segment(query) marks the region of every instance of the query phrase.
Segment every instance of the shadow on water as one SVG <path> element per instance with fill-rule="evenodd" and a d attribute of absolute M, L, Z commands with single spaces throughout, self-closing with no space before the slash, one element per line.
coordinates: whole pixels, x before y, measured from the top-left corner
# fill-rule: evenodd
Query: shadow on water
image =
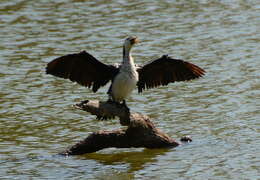
<path fill-rule="evenodd" d="M 19 167 L 20 170 L 14 171 L 6 170 L 8 174 L 21 174 L 16 177 L 24 178 L 27 173 L 33 173 L 35 177 L 40 177 L 44 174 L 44 176 L 51 178 L 55 177 L 57 178 L 64 177 L 73 177 L 74 173 L 81 173 L 85 177 L 99 179 L 134 179 L 138 171 L 142 171 L 145 167 L 154 164 L 156 164 L 160 156 L 164 156 L 168 152 L 173 150 L 171 149 L 139 149 L 133 148 L 129 150 L 126 150 L 110 148 L 99 152 L 77 156 L 69 156 L 69 157 L 58 155 L 49 155 L 45 154 L 41 155 L 31 154 L 24 157 L 18 156 L 0 160 L 0 165 L 4 165 L 9 164 L 9 167 Z M 55 170 L 59 169 L 61 173 L 55 174 L 51 171 L 57 171 Z M 46 172 L 46 168 L 49 167 L 55 168 L 48 170 L 49 176 Z M 36 169 L 33 172 L 29 171 L 33 167 Z M 71 176 L 66 173 L 70 172 Z"/>
<path fill-rule="evenodd" d="M 93 153 L 84 155 L 80 157 L 82 157 L 88 159 L 94 160 L 104 165 L 126 164 L 129 164 L 128 173 L 133 173 L 136 171 L 142 170 L 145 166 L 147 164 L 149 164 L 157 161 L 156 157 L 159 156 L 163 155 L 168 152 L 169 152 L 170 149 L 143 149 L 142 151 L 122 152 L 117 153 L 113 154 Z"/>

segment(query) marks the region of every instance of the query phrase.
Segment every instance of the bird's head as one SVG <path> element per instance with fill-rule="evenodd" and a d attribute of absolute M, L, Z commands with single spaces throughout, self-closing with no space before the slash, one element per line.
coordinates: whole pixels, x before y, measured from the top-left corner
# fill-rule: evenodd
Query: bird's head
<path fill-rule="evenodd" d="M 139 42 L 139 39 L 135 36 L 131 36 L 127 38 L 126 39 L 124 43 L 124 46 L 125 48 L 130 50 L 133 46 L 135 44 Z"/>

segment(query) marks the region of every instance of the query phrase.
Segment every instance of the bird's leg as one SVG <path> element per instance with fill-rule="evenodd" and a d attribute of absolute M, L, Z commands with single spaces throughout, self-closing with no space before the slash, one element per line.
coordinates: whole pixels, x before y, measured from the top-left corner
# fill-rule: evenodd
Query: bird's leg
<path fill-rule="evenodd" d="M 125 100 L 124 99 L 121 105 L 122 105 L 124 109 L 125 107 L 127 111 L 130 112 L 130 110 L 127 105 Z"/>
<path fill-rule="evenodd" d="M 108 96 L 108 98 L 107 103 L 111 104 L 114 103 L 115 103 L 115 102 L 112 97 L 110 93 Z"/>
<path fill-rule="evenodd" d="M 108 98 L 107 103 L 111 104 L 115 102 L 113 99 L 112 94 L 112 84 L 111 84 L 107 92 L 108 96 Z"/>
<path fill-rule="evenodd" d="M 123 100 L 122 105 L 126 107 L 127 107 L 126 102 L 127 101 Z"/>

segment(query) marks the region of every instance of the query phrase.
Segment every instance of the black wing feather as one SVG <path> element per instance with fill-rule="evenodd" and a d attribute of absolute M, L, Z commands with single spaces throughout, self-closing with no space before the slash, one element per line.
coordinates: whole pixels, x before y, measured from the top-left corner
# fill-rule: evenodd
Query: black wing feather
<path fill-rule="evenodd" d="M 93 92 L 95 92 L 102 86 L 103 86 L 115 77 L 119 70 L 117 67 L 111 65 L 107 65 L 99 61 L 91 55 L 85 51 L 81 51 L 83 52 L 72 54 L 66 55 L 55 59 L 49 63 L 47 65 L 46 69 L 46 73 L 49 74 L 59 77 L 67 79 L 69 79 L 74 82 L 76 82 L 81 85 L 91 88 L 92 87 Z"/>
<path fill-rule="evenodd" d="M 163 85 L 164 86 L 176 81 L 183 81 L 195 79 L 200 77 L 204 75 L 205 74 L 205 70 L 191 63 L 178 59 L 173 59 L 165 55 L 160 58 L 148 63 L 137 70 L 139 74 L 139 80 L 137 84 L 139 93 L 146 89 L 148 89 Z"/>

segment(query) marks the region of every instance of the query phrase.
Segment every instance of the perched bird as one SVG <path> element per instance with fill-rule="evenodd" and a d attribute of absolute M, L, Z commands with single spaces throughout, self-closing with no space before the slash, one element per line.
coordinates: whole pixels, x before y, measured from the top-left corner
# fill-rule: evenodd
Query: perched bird
<path fill-rule="evenodd" d="M 164 86 L 171 82 L 191 80 L 203 76 L 205 72 L 203 69 L 191 63 L 177 59 L 173 59 L 166 55 L 164 55 L 158 59 L 149 62 L 142 66 L 135 65 L 131 52 L 132 47 L 139 42 L 138 38 L 135 36 L 130 36 L 125 41 L 123 47 L 123 61 L 119 66 L 113 65 L 107 65 L 99 61 L 94 57 L 85 51 L 79 53 L 64 55 L 66 56 L 59 57 L 48 63 L 46 69 L 46 73 L 73 81 L 92 89 L 94 93 L 102 86 L 106 85 L 111 80 L 111 84 L 108 92 L 109 96 L 109 100 L 119 103 L 125 104 L 125 100 L 131 93 L 136 86 L 140 94 L 144 89 L 148 89 L 160 86 Z"/>

